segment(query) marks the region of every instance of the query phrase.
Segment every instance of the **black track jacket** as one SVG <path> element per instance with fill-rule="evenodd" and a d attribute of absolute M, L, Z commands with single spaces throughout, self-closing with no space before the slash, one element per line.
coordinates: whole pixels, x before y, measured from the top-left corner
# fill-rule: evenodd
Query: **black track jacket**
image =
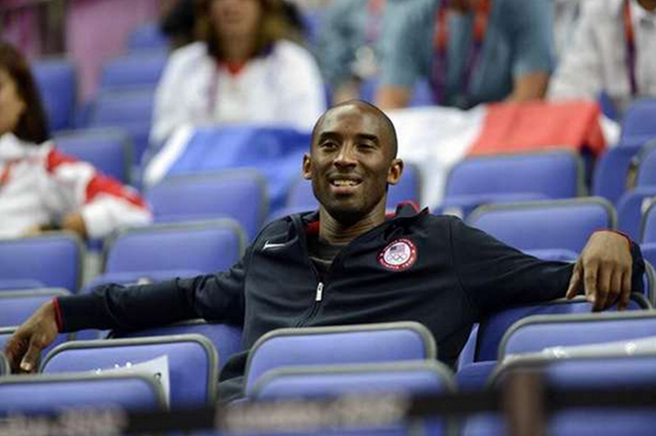
<path fill-rule="evenodd" d="M 487 313 L 510 306 L 564 297 L 572 271 L 573 264 L 538 260 L 504 244 L 483 232 L 466 225 L 456 217 L 431 215 L 427 210 L 417 213 L 409 204 L 399 208 L 396 216 L 353 240 L 335 259 L 324 283 L 320 284 L 318 276 L 308 256 L 306 234 L 309 223 L 318 221 L 318 212 L 293 215 L 273 222 L 264 228 L 239 262 L 228 271 L 189 279 L 177 279 L 157 284 L 128 287 L 109 285 L 100 287 L 91 295 L 58 298 L 64 332 L 87 328 L 136 329 L 201 317 L 207 320 L 243 326 L 243 348 L 247 351 L 260 336 L 273 329 L 289 327 L 341 325 L 399 321 L 417 321 L 426 326 L 435 337 L 440 360 L 453 365 L 467 338 L 471 327 Z M 223 401 L 239 395 L 246 358 L 246 352 L 231 358 L 222 371 L 220 390 Z M 642 289 L 643 260 L 637 244 L 633 244 L 633 289 Z"/>

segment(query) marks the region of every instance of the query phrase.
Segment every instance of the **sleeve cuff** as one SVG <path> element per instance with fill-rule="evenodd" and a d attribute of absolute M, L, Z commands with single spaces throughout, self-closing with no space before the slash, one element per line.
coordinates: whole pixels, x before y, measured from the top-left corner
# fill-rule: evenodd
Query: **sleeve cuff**
<path fill-rule="evenodd" d="M 62 320 L 61 311 L 58 299 L 57 297 L 54 297 L 52 301 L 53 301 L 54 308 L 55 312 L 55 319 L 57 327 L 58 332 L 61 333 L 62 331 Z"/>
<path fill-rule="evenodd" d="M 80 295 L 61 297 L 57 297 L 57 305 L 61 324 L 58 327 L 61 333 L 67 333 L 89 328 L 106 329 L 112 328 L 113 324 L 106 313 L 102 296 L 93 293 L 86 295 Z"/>

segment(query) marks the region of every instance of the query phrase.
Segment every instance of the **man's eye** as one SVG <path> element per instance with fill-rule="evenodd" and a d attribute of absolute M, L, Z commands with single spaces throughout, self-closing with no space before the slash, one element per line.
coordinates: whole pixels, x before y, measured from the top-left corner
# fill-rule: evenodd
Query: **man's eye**
<path fill-rule="evenodd" d="M 321 147 L 324 148 L 329 149 L 333 149 L 337 147 L 337 145 L 336 143 L 331 141 L 329 141 L 321 143 Z"/>

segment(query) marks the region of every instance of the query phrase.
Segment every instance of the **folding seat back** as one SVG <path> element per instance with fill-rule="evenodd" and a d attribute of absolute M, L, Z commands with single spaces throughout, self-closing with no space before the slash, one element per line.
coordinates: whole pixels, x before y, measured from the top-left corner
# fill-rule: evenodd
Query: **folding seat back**
<path fill-rule="evenodd" d="M 386 205 L 387 209 L 395 209 L 399 203 L 410 201 L 422 207 L 421 194 L 421 177 L 419 167 L 413 164 L 406 163 L 402 176 L 397 185 L 390 185 Z M 313 193 L 311 183 L 303 179 L 297 179 L 290 187 L 287 199 L 286 207 L 294 209 L 301 209 L 308 210 L 317 209 L 319 204 Z"/>
<path fill-rule="evenodd" d="M 11 291 L 23 289 L 30 289 L 45 288 L 44 284 L 38 280 L 32 279 L 0 279 L 0 292 L 5 291 Z"/>
<path fill-rule="evenodd" d="M 592 195 L 604 197 L 615 205 L 622 195 L 627 189 L 627 178 L 630 166 L 633 159 L 638 154 L 641 149 L 641 145 L 625 145 L 621 144 L 612 148 L 608 148 L 600 158 L 595 167 L 593 178 Z"/>
<path fill-rule="evenodd" d="M 637 168 L 636 185 L 637 187 L 646 186 L 656 186 L 656 130 L 655 128 L 654 138 L 654 142 L 652 142 L 642 150 L 638 156 Z M 654 114 L 656 117 L 656 112 Z"/>
<path fill-rule="evenodd" d="M 429 359 L 435 359 L 436 349 L 433 337 L 423 325 L 413 322 L 390 323 L 344 326 L 280 329 L 267 333 L 258 340 L 251 349 L 247 363 L 245 392 L 249 395 L 259 377 L 271 369 L 288 366 L 366 363 Z"/>
<path fill-rule="evenodd" d="M 138 165 L 148 147 L 153 109 L 155 88 L 151 86 L 129 89 L 100 92 L 90 107 L 88 118 L 85 124 L 86 127 L 118 127 L 126 130 L 132 138 L 134 157 L 133 164 Z"/>
<path fill-rule="evenodd" d="M 499 347 L 505 334 L 512 325 L 524 318 L 536 315 L 542 315 L 546 318 L 559 315 L 588 314 L 592 312 L 592 305 L 581 295 L 571 300 L 561 299 L 539 304 L 511 308 L 491 314 L 481 323 L 476 336 L 470 338 L 465 347 L 467 351 L 462 351 L 469 361 L 461 361 L 461 365 L 471 362 L 490 361 L 497 361 Z M 650 304 L 643 295 L 633 293 L 627 310 L 638 311 L 650 308 Z M 610 312 L 617 309 L 612 307 L 606 310 Z"/>
<path fill-rule="evenodd" d="M 213 174 L 181 176 L 175 176 L 165 179 L 147 191 L 145 195 L 153 210 L 155 222 L 173 222 L 226 217 L 235 219 L 245 230 L 250 241 L 254 238 L 262 225 L 267 214 L 268 201 L 266 180 L 260 173 L 254 170 L 239 169 L 241 170 L 228 170 Z"/>
<path fill-rule="evenodd" d="M 451 371 L 444 365 L 435 361 L 414 361 L 407 362 L 343 365 L 339 365 L 281 368 L 270 371 L 259 380 L 253 391 L 253 398 L 260 400 L 274 400 L 325 399 L 353 395 L 368 397 L 390 394 L 413 395 L 433 395 L 455 392 L 455 384 Z M 390 425 L 366 429 L 370 431 L 377 429 L 382 434 L 413 434 L 410 428 L 417 430 L 416 421 L 412 427 L 409 422 L 396 422 Z M 448 434 L 447 422 L 442 419 L 431 419 L 422 423 L 426 434 L 437 435 Z M 347 428 L 343 430 L 346 434 L 359 434 L 365 429 Z"/>
<path fill-rule="evenodd" d="M 474 157 L 467 158 L 461 161 L 452 168 L 447 178 L 445 193 L 445 199 L 453 196 L 479 194 L 541 193 L 552 199 L 576 197 L 583 192 L 583 164 L 580 155 L 567 151 L 540 152 Z"/>
<path fill-rule="evenodd" d="M 510 375 L 517 373 L 540 373 L 548 391 L 564 393 L 574 389 L 586 389 L 592 391 L 590 399 L 594 399 L 594 390 L 607 391 L 612 389 L 621 390 L 656 386 L 656 356 L 652 353 L 642 355 L 565 358 L 541 357 L 518 358 L 503 364 L 490 384 L 500 387 Z M 585 407 L 568 409 L 549 414 L 545 429 L 546 434 L 558 436 L 591 435 L 608 436 L 620 434 L 643 435 L 652 434 L 656 423 L 656 414 L 652 408 L 600 407 Z M 471 419 L 463 434 L 467 436 L 483 434 L 491 436 L 508 434 L 505 424 L 498 416 L 492 417 L 488 415 L 475 421 Z"/>
<path fill-rule="evenodd" d="M 623 313 L 613 313 L 609 312 L 598 314 L 587 313 L 563 315 L 537 315 L 524 318 L 516 322 L 507 330 L 502 339 L 498 351 L 498 360 L 501 361 L 509 355 L 539 352 L 546 348 L 594 344 L 627 340 L 656 336 L 656 316 L 650 311 L 635 311 Z"/>
<path fill-rule="evenodd" d="M 35 375 L 28 377 L 15 375 L 0 378 L 0 417 L 18 413 L 25 415 L 45 415 L 65 412 L 70 409 L 103 410 L 114 408 L 130 411 L 150 411 L 165 410 L 166 404 L 162 388 L 154 377 L 141 374 L 87 374 Z"/>
<path fill-rule="evenodd" d="M 644 243 L 656 243 L 656 202 L 653 202 L 649 207 L 644 213 L 641 225 L 641 241 Z"/>
<path fill-rule="evenodd" d="M 71 293 L 64 289 L 53 288 L 51 289 L 36 289 L 0 292 L 0 327 L 5 327 L 18 326 L 28 319 L 41 305 L 51 300 L 55 297 L 67 296 Z"/>
<path fill-rule="evenodd" d="M 81 281 L 85 249 L 80 239 L 72 233 L 53 233 L 35 237 L 0 240 L 0 276 L 4 280 L 33 280 L 43 283 L 45 286 L 63 288 L 73 292 L 77 290 Z"/>
<path fill-rule="evenodd" d="M 53 58 L 36 61 L 32 66 L 32 69 L 35 80 L 40 92 L 44 107 L 48 115 L 49 126 L 52 131 L 62 130 L 72 127 L 76 102 L 77 77 L 74 64 L 71 60 L 63 58 L 57 59 Z"/>
<path fill-rule="evenodd" d="M 148 50 L 158 50 L 166 51 L 169 47 L 169 41 L 165 34 L 161 31 L 159 23 L 155 22 L 144 24 L 138 27 L 128 35 L 127 46 L 128 51 L 132 52 Z"/>
<path fill-rule="evenodd" d="M 226 324 L 222 324 L 208 323 L 203 320 L 199 319 L 169 325 L 160 327 L 130 331 L 113 331 L 109 334 L 111 338 L 130 338 L 160 336 L 166 336 L 184 334 L 199 334 L 209 339 L 215 347 L 218 353 L 220 370 L 229 358 L 242 350 L 241 342 L 242 328 Z"/>
<path fill-rule="evenodd" d="M 651 139 L 656 139 L 656 127 L 653 121 L 656 117 L 656 99 L 642 99 L 632 104 L 627 110 L 622 122 L 622 140 L 630 140 L 634 142 L 645 142 Z"/>
<path fill-rule="evenodd" d="M 612 205 L 606 200 L 599 198 L 586 198 L 525 203 L 482 206 L 474 211 L 468 219 L 468 223 L 485 231 L 505 243 L 521 250 L 550 249 L 567 249 L 577 253 L 581 252 L 590 236 L 594 231 L 607 228 L 612 229 L 616 227 L 616 218 Z"/>
<path fill-rule="evenodd" d="M 618 229 L 627 234 L 634 240 L 640 240 L 641 221 L 644 214 L 652 204 L 656 203 L 656 185 L 652 186 L 644 186 L 638 187 L 631 191 L 624 193 L 618 202 L 617 206 L 618 218 Z"/>
<path fill-rule="evenodd" d="M 112 177 L 124 183 L 130 183 L 130 174 L 133 158 L 133 151 L 131 139 L 128 133 L 120 129 L 99 129 L 79 130 L 56 135 L 54 141 L 57 147 L 63 152 L 79 159 L 90 163 L 104 174 Z"/>
<path fill-rule="evenodd" d="M 58 347 L 46 356 L 41 368 L 41 372 L 49 374 L 99 370 L 130 366 L 142 362 L 146 362 L 162 356 L 167 356 L 169 373 L 170 405 L 172 409 L 201 407 L 213 404 L 216 396 L 216 384 L 218 373 L 218 358 L 216 350 L 208 339 L 200 335 L 189 334 L 175 336 L 68 342 Z"/>
<path fill-rule="evenodd" d="M 0 352 L 0 376 L 3 376 L 8 374 L 11 372 L 8 360 L 2 352 Z"/>
<path fill-rule="evenodd" d="M 100 88 L 105 89 L 135 86 L 149 85 L 156 86 L 160 79 L 168 58 L 168 53 L 157 50 L 151 52 L 142 52 L 130 54 L 110 60 L 102 68 L 100 80 Z"/>
<path fill-rule="evenodd" d="M 106 244 L 104 273 L 135 273 L 135 280 L 156 271 L 179 270 L 191 270 L 209 274 L 227 269 L 239 260 L 244 251 L 245 239 L 239 225 L 233 220 L 226 219 L 199 223 L 158 225 L 124 230 Z"/>

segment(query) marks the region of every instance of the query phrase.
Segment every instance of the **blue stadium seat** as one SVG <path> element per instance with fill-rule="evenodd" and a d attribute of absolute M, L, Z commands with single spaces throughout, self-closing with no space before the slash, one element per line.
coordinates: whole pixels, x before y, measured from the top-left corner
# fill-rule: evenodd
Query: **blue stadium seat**
<path fill-rule="evenodd" d="M 254 170 L 241 169 L 237 170 L 228 170 L 211 174 L 205 174 L 169 177 L 146 191 L 145 196 L 152 208 L 155 222 L 175 222 L 226 217 L 235 219 L 244 229 L 250 241 L 256 236 L 267 215 L 268 202 L 266 181 L 260 173 Z"/>
<path fill-rule="evenodd" d="M 599 159 L 595 167 L 593 178 L 592 195 L 604 197 L 612 203 L 617 205 L 617 202 L 627 188 L 627 178 L 632 161 L 642 148 L 642 145 L 620 145 L 607 149 Z"/>
<path fill-rule="evenodd" d="M 656 138 L 654 142 L 644 147 L 639 154 L 637 158 L 637 165 L 636 186 L 639 187 L 647 186 L 656 187 Z"/>
<path fill-rule="evenodd" d="M 88 119 L 84 122 L 84 127 L 113 127 L 122 128 L 131 135 L 133 147 L 133 171 L 138 169 L 145 151 L 148 147 L 153 108 L 154 88 L 150 87 L 141 88 L 121 91 L 101 92 L 91 104 L 88 110 Z"/>
<path fill-rule="evenodd" d="M 32 65 L 33 74 L 41 95 L 41 98 L 48 116 L 49 124 L 51 131 L 56 131 L 71 128 L 73 124 L 76 101 L 76 95 L 77 81 L 75 68 L 72 62 L 68 59 L 63 58 L 61 59 L 53 59 L 39 60 Z"/>
<path fill-rule="evenodd" d="M 444 365 L 435 361 L 415 361 L 407 362 L 282 368 L 270 371 L 259 380 L 253 391 L 253 398 L 260 400 L 271 400 L 328 399 L 347 395 L 374 396 L 389 394 L 414 395 L 434 395 L 444 393 L 451 393 L 455 391 L 455 385 L 451 371 Z M 381 434 L 412 434 L 409 422 L 398 422 L 388 426 L 367 428 L 365 432 L 372 432 L 376 428 Z M 441 419 L 433 419 L 424 423 L 422 434 L 439 435 L 447 434 L 447 423 Z M 347 427 L 342 431 L 346 434 L 361 434 L 365 429 L 351 428 Z M 419 429 L 414 421 L 413 430 Z"/>
<path fill-rule="evenodd" d="M 116 58 L 106 63 L 102 68 L 100 80 L 100 89 L 105 90 L 116 88 L 149 85 L 154 86 L 158 84 L 168 59 L 168 53 L 156 50 L 152 52 L 142 52 L 130 54 Z"/>
<path fill-rule="evenodd" d="M 580 254 L 589 237 L 594 231 L 607 228 L 613 230 L 616 226 L 616 218 L 612 205 L 602 198 L 581 198 L 574 199 L 482 206 L 474 211 L 467 220 L 469 224 L 485 231 L 503 242 L 521 250 L 552 249 L 566 249 Z"/>
<path fill-rule="evenodd" d="M 124 230 L 107 243 L 104 273 L 135 273 L 135 279 L 145 272 L 151 273 L 156 271 L 177 270 L 185 269 L 209 274 L 227 269 L 239 260 L 245 248 L 244 236 L 239 226 L 232 220 L 225 219 L 191 224 L 171 224 L 129 229 Z"/>
<path fill-rule="evenodd" d="M 99 129 L 77 130 L 55 135 L 54 142 L 61 151 L 82 160 L 90 163 L 104 174 L 112 177 L 124 183 L 130 184 L 131 170 L 133 158 L 132 140 L 128 133 L 119 129 Z"/>
<path fill-rule="evenodd" d="M 72 292 L 76 292 L 81 281 L 85 249 L 80 239 L 71 233 L 54 233 L 36 237 L 0 240 L 0 276 L 5 280 L 21 280 L 26 279 L 38 281 L 49 287 L 58 287 L 66 289 Z"/>
<path fill-rule="evenodd" d="M 645 211 L 643 215 L 643 219 L 641 225 L 641 241 L 644 243 L 656 243 L 656 207 L 653 202 L 649 208 Z"/>
<path fill-rule="evenodd" d="M 456 207 L 462 211 L 462 216 L 467 216 L 469 212 L 479 205 L 498 202 L 523 201 L 548 198 L 555 199 L 577 197 L 584 192 L 583 177 L 583 162 L 581 156 L 571 151 L 551 151 L 474 157 L 466 158 L 455 165 L 448 174 L 442 207 L 446 210 Z"/>
<path fill-rule="evenodd" d="M 419 206 L 422 206 L 421 195 L 421 177 L 419 173 L 419 169 L 416 165 L 407 163 L 401 178 L 397 185 L 390 185 L 386 205 L 388 209 L 395 209 L 398 204 L 404 202 L 409 201 L 413 202 Z M 315 197 L 312 190 L 311 182 L 300 178 L 293 183 L 289 190 L 286 207 L 295 210 L 313 210 L 318 208 L 318 202 Z"/>
<path fill-rule="evenodd" d="M 164 51 L 169 49 L 169 41 L 165 34 L 161 31 L 159 23 L 155 22 L 151 22 L 140 26 L 134 30 L 128 35 L 127 46 L 128 51 L 133 52 L 147 50 L 156 50 L 158 49 Z"/>
<path fill-rule="evenodd" d="M 631 312 L 617 313 L 607 312 L 599 314 L 588 313 L 565 315 L 537 315 L 523 318 L 512 325 L 506 332 L 499 345 L 498 352 L 498 360 L 501 361 L 510 355 L 539 352 L 546 348 L 596 344 L 656 336 L 656 316 L 650 311 L 633 311 Z"/>
<path fill-rule="evenodd" d="M 629 141 L 636 143 L 643 143 L 656 138 L 656 125 L 653 123 L 656 118 L 656 99 L 644 99 L 634 102 L 628 109 L 624 117 L 622 124 L 622 142 Z"/>
<path fill-rule="evenodd" d="M 30 289 L 43 288 L 47 287 L 43 283 L 38 280 L 32 279 L 0 279 L 0 292 L 10 290 L 10 291 L 24 289 Z"/>
<path fill-rule="evenodd" d="M 633 191 L 628 191 L 622 195 L 617 205 L 618 219 L 618 229 L 624 232 L 636 241 L 640 240 L 641 227 L 641 223 L 643 219 L 643 215 L 656 200 L 656 185 L 652 186 L 646 186 L 636 187 Z"/>
<path fill-rule="evenodd" d="M 141 374 L 115 374 L 107 375 L 87 374 L 41 375 L 27 377 L 15 375 L 0 378 L 0 417 L 6 417 L 11 414 L 38 415 L 60 413 L 70 409 L 88 409 L 105 410 L 116 406 L 127 411 L 148 411 L 165 410 L 166 405 L 161 386 L 154 378 Z"/>
<path fill-rule="evenodd" d="M 534 357 L 517 359 L 504 364 L 492 382 L 499 387 L 508 376 L 516 372 L 541 374 L 547 389 L 552 392 L 564 392 L 574 389 L 600 390 L 604 391 L 656 386 L 656 357 L 653 353 L 636 356 L 611 356 L 597 357 L 593 356 L 563 359 L 555 359 L 551 357 Z M 651 408 L 629 409 L 621 407 L 613 408 L 575 408 L 553 413 L 548 416 L 544 430 L 545 434 L 556 436 L 579 436 L 583 435 L 612 436 L 620 434 L 643 435 L 651 435 L 656 425 L 656 414 Z M 486 414 L 469 418 L 462 434 L 466 436 L 503 436 L 509 434 L 503 419 L 497 415 Z"/>
<path fill-rule="evenodd" d="M 201 335 L 190 334 L 165 337 L 135 338 L 123 339 L 68 342 L 58 347 L 46 356 L 40 371 L 47 374 L 68 373 L 121 367 L 151 360 L 161 356 L 167 356 L 170 379 L 170 405 L 173 410 L 209 406 L 213 404 L 216 398 L 216 383 L 218 375 L 218 358 L 216 350 L 210 341 Z"/>
<path fill-rule="evenodd" d="M 213 343 L 217 350 L 219 359 L 219 368 L 220 370 L 229 358 L 242 350 L 241 343 L 242 329 L 238 327 L 225 324 L 218 324 L 208 323 L 203 320 L 198 319 L 160 327 L 131 331 L 113 331 L 109 334 L 111 338 L 130 338 L 156 336 L 165 336 L 194 333 L 202 335 L 208 338 Z"/>
<path fill-rule="evenodd" d="M 0 376 L 3 376 L 11 373 L 9 363 L 7 359 L 1 351 L 0 354 Z"/>
<path fill-rule="evenodd" d="M 70 295 L 70 292 L 64 289 L 52 288 L 54 289 L 37 289 L 10 291 L 0 292 L 0 327 L 5 327 L 18 326 L 28 319 L 41 305 L 51 300 L 55 297 Z"/>
<path fill-rule="evenodd" d="M 577 314 L 590 313 L 593 307 L 584 297 L 580 296 L 570 300 L 563 299 L 545 303 L 507 309 L 490 315 L 473 331 L 464 347 L 459 359 L 457 377 L 459 387 L 463 390 L 474 390 L 481 389 L 496 366 L 499 346 L 505 333 L 516 322 L 531 315 L 547 315 L 551 316 L 565 314 Z M 643 295 L 633 294 L 627 310 L 640 310 L 650 308 L 650 304 Z M 610 307 L 609 312 L 616 309 Z"/>
<path fill-rule="evenodd" d="M 287 366 L 345 364 L 387 362 L 410 360 L 435 359 L 436 349 L 433 337 L 423 325 L 412 322 L 323 327 L 279 329 L 270 332 L 259 338 L 252 348 L 249 355 L 246 370 L 245 393 L 250 396 L 257 380 L 269 370 Z"/>
<path fill-rule="evenodd" d="M 648 261 L 651 265 L 656 265 L 656 242 L 648 242 L 650 243 L 645 243 L 641 244 L 641 249 L 644 259 Z"/>

